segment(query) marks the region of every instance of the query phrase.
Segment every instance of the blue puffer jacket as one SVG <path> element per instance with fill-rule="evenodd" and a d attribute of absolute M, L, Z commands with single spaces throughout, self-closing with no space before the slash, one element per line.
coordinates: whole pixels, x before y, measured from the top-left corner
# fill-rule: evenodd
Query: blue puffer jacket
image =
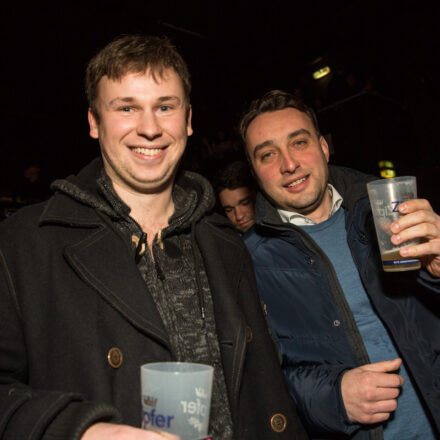
<path fill-rule="evenodd" d="M 369 359 L 362 340 L 333 268 L 328 258 L 310 237 L 296 226 L 282 223 L 276 210 L 260 193 L 257 198 L 255 227 L 245 235 L 245 241 L 253 259 L 260 295 L 265 304 L 272 333 L 279 347 L 290 391 L 309 431 L 315 439 L 350 438 L 358 440 L 383 438 L 382 428 L 353 424 L 348 420 L 340 392 L 340 384 L 344 371 L 368 363 Z M 330 167 L 330 180 L 344 199 L 348 243 L 364 286 L 378 314 L 388 330 L 414 381 L 436 427 L 440 432 L 440 280 L 432 278 L 426 271 L 386 273 L 382 270 L 370 207 L 366 191 L 367 176 L 356 171 L 339 167 Z"/>

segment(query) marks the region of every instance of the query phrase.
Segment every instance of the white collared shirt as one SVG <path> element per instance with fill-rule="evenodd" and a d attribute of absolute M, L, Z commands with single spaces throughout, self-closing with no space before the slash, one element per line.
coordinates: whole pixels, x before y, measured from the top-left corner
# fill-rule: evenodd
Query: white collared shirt
<path fill-rule="evenodd" d="M 293 211 L 289 211 L 278 209 L 278 212 L 283 222 L 287 223 L 291 223 L 298 226 L 304 226 L 317 224 L 318 223 L 308 217 Z M 334 187 L 334 186 L 328 183 L 328 188 L 332 200 L 332 204 L 329 216 L 329 218 L 339 209 L 342 203 L 343 199 L 342 197 Z"/>

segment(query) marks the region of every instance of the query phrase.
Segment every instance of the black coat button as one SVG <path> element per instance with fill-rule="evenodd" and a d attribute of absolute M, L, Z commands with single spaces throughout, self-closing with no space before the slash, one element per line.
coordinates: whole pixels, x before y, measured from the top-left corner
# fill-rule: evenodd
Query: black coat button
<path fill-rule="evenodd" d="M 116 347 L 114 347 L 109 350 L 108 355 L 108 361 L 111 367 L 116 369 L 121 367 L 121 366 L 123 362 L 123 355 L 120 349 Z"/>
<path fill-rule="evenodd" d="M 282 432 L 286 429 L 287 423 L 286 417 L 283 414 L 279 413 L 272 416 L 270 421 L 271 427 L 273 431 L 278 433 Z"/>

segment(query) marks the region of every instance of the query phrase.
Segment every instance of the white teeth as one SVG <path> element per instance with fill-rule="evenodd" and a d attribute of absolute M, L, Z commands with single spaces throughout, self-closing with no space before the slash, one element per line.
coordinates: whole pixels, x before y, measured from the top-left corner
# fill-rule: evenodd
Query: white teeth
<path fill-rule="evenodd" d="M 300 179 L 295 181 L 288 185 L 288 187 L 293 187 L 297 186 L 302 183 L 302 182 L 306 180 L 306 177 Z"/>
<path fill-rule="evenodd" d="M 137 148 L 133 148 L 133 150 L 134 152 L 148 156 L 153 156 L 160 153 L 161 151 L 161 149 L 151 149 L 139 147 L 135 147 Z"/>

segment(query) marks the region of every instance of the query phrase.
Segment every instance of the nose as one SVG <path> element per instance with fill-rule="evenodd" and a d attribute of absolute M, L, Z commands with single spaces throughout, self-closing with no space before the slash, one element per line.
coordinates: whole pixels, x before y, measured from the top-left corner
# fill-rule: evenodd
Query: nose
<path fill-rule="evenodd" d="M 293 173 L 299 165 L 299 163 L 298 162 L 290 152 L 285 152 L 281 154 L 280 172 L 283 173 Z"/>
<path fill-rule="evenodd" d="M 162 128 L 156 115 L 152 112 L 144 112 L 141 116 L 140 114 L 139 122 L 137 126 L 137 134 L 151 140 L 161 136 L 162 132 Z"/>
<path fill-rule="evenodd" d="M 246 213 L 245 214 L 245 209 L 242 208 L 244 207 L 238 206 L 235 209 L 235 213 L 236 221 L 238 222 L 244 218 Z"/>

